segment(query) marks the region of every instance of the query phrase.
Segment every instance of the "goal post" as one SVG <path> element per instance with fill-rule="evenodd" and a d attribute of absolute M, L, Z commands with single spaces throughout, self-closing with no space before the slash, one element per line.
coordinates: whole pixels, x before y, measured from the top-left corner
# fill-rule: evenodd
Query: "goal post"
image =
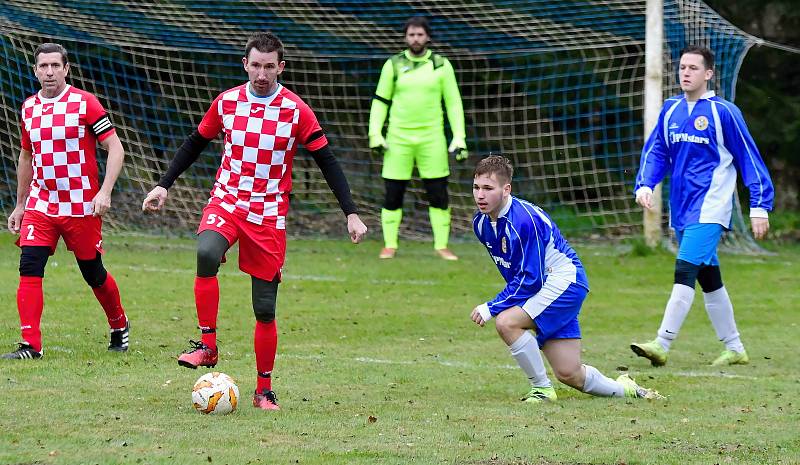
<path fill-rule="evenodd" d="M 663 0 L 647 0 L 646 9 L 645 67 L 644 104 L 644 139 L 646 140 L 655 127 L 663 101 L 663 86 L 664 78 L 663 73 L 664 33 Z M 643 228 L 645 240 L 648 246 L 654 247 L 660 244 L 662 239 L 662 187 L 660 183 L 653 189 L 653 209 L 643 209 Z"/>

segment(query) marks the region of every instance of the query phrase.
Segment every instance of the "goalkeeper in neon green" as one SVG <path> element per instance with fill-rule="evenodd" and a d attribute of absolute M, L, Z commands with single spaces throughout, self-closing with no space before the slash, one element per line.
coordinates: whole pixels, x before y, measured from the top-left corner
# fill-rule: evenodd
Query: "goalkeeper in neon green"
<path fill-rule="evenodd" d="M 449 173 L 448 152 L 454 154 L 457 161 L 464 161 L 467 157 L 464 116 L 461 98 L 453 68 L 447 59 L 429 51 L 430 27 L 425 17 L 412 17 L 406 22 L 404 32 L 408 49 L 388 59 L 384 64 L 371 107 L 369 125 L 369 146 L 374 152 L 383 153 L 382 175 L 385 185 L 385 196 L 381 217 L 385 248 L 381 251 L 380 258 L 393 258 L 398 247 L 398 237 L 402 214 L 403 197 L 415 164 L 426 190 L 434 241 L 434 248 L 441 257 L 447 260 L 458 260 L 456 256 L 447 248 L 450 230 L 450 212 L 447 189 Z M 442 100 L 444 101 L 453 137 L 449 147 L 445 141 Z M 383 137 L 383 129 L 387 114 L 389 118 L 387 134 Z"/>

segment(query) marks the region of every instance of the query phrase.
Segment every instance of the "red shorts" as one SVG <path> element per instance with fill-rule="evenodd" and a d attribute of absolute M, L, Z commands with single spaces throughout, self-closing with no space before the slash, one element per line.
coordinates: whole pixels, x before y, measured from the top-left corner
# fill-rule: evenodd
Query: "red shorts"
<path fill-rule="evenodd" d="M 199 234 L 206 230 L 212 230 L 217 232 L 227 239 L 230 246 L 239 241 L 239 269 L 247 274 L 266 281 L 281 280 L 281 269 L 284 263 L 286 247 L 286 239 L 285 230 L 276 228 L 274 224 L 266 224 L 258 225 L 247 221 L 217 205 L 209 204 L 203 210 L 203 216 L 197 232 Z"/>
<path fill-rule="evenodd" d="M 102 244 L 102 218 L 93 216 L 77 217 L 58 217 L 48 216 L 38 211 L 32 210 L 25 210 L 23 218 L 19 238 L 16 242 L 18 246 L 46 246 L 51 248 L 51 256 L 55 251 L 59 237 L 63 238 L 68 250 L 72 251 L 78 260 L 90 260 L 95 258 L 97 253 L 103 253 Z"/>

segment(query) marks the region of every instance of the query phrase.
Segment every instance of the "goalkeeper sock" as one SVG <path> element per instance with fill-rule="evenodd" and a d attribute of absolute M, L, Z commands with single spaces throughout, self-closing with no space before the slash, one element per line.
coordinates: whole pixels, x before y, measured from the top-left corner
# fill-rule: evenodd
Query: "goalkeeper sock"
<path fill-rule="evenodd" d="M 42 277 L 25 276 L 21 276 L 17 294 L 17 301 L 20 323 L 22 339 L 31 346 L 38 352 L 42 352 L 42 338 L 40 328 L 41 318 L 43 310 L 43 302 Z"/>
<path fill-rule="evenodd" d="M 667 304 L 661 325 L 658 331 L 657 341 L 665 350 L 669 350 L 672 342 L 676 338 L 685 319 L 691 307 L 695 293 L 695 289 L 683 284 L 674 284 L 670 299 Z"/>
<path fill-rule="evenodd" d="M 451 212 L 450 208 L 445 209 L 441 209 L 433 207 L 428 207 L 429 215 L 434 241 L 434 249 L 438 250 L 447 248 L 449 239 L 451 219 Z"/>
<path fill-rule="evenodd" d="M 525 373 L 533 387 L 551 387 L 552 385 L 547 375 L 546 369 L 536 339 L 529 331 L 525 331 L 509 348 L 512 356 L 517 362 L 520 367 Z"/>
<path fill-rule="evenodd" d="M 271 373 L 274 367 L 277 347 L 277 326 L 274 320 L 268 323 L 256 321 L 254 333 L 254 348 L 256 360 L 256 365 L 258 373 L 257 386 L 257 391 L 260 392 L 264 389 L 271 390 Z"/>
<path fill-rule="evenodd" d="M 725 287 L 723 287 L 712 292 L 708 293 L 704 293 L 705 308 L 720 341 L 724 343 L 727 349 L 740 353 L 745 351 L 735 322 L 733 308 L 731 301 Z"/>
<path fill-rule="evenodd" d="M 385 247 L 389 248 L 398 249 L 398 244 L 399 230 L 403 214 L 402 209 L 390 210 L 382 208 L 381 211 L 381 222 Z"/>
<path fill-rule="evenodd" d="M 219 288 L 218 281 L 216 276 L 208 277 L 201 277 L 197 276 L 195 279 L 194 288 L 196 308 L 198 320 L 198 324 L 202 332 L 201 338 L 201 342 L 213 350 L 217 350 L 216 333 L 219 299 Z"/>
<path fill-rule="evenodd" d="M 583 365 L 585 372 L 585 379 L 583 388 L 581 391 L 588 394 L 604 397 L 624 397 L 625 393 L 624 386 L 620 383 L 607 377 L 592 366 L 588 365 Z"/>

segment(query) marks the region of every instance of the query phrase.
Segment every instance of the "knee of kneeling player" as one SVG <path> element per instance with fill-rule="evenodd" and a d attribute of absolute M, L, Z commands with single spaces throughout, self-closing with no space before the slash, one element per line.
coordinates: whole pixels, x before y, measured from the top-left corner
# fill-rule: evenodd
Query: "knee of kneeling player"
<path fill-rule="evenodd" d="M 78 260 L 78 264 L 82 275 L 88 285 L 93 288 L 101 287 L 105 282 L 107 278 L 107 272 L 102 263 L 99 253 L 96 258 L 91 260 Z"/>
<path fill-rule="evenodd" d="M 265 299 L 259 302 L 253 301 L 253 308 L 255 317 L 257 321 L 264 323 L 269 323 L 274 321 L 276 313 L 275 310 L 275 300 Z"/>
<path fill-rule="evenodd" d="M 675 265 L 674 282 L 676 284 L 681 284 L 693 288 L 697 279 L 700 268 L 700 266 L 681 260 L 677 260 Z"/>
<path fill-rule="evenodd" d="M 564 366 L 562 367 L 552 366 L 554 374 L 559 381 L 570 386 L 577 387 L 582 387 L 584 383 L 580 380 L 581 376 L 581 367 L 579 363 L 577 366 Z"/>

